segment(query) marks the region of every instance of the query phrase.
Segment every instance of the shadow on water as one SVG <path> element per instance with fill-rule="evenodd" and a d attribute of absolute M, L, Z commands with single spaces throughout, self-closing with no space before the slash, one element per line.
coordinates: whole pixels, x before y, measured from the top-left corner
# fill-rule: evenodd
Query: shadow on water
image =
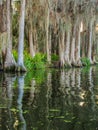
<path fill-rule="evenodd" d="M 51 70 L 44 70 L 34 71 L 23 75 L 0 73 L 1 76 L 0 81 L 0 130 L 55 130 L 97 130 L 98 128 L 98 68 L 96 67 L 90 67 L 92 68 L 87 68 L 63 70 L 59 70 L 55 69 Z"/>

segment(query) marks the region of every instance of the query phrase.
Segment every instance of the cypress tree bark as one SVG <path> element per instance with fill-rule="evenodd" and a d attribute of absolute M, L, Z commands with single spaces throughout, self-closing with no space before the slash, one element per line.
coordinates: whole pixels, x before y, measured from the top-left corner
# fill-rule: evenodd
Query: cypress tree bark
<path fill-rule="evenodd" d="M 26 71 L 26 69 L 24 65 L 24 58 L 23 54 L 24 46 L 24 32 L 25 18 L 25 0 L 21 0 L 21 12 L 20 16 L 19 29 L 19 38 L 18 51 L 18 67 L 17 71 Z"/>
<path fill-rule="evenodd" d="M 75 65 L 81 67 L 79 66 L 83 66 L 82 65 L 80 58 L 80 51 L 81 39 L 81 34 L 80 29 L 80 25 L 79 23 L 78 32 L 78 41 L 76 41 L 76 58 Z"/>
<path fill-rule="evenodd" d="M 29 9 L 28 10 L 29 15 L 28 13 L 29 17 L 29 46 L 30 50 L 30 54 L 33 58 L 35 55 L 35 51 L 33 39 L 33 32 L 32 19 L 32 12 L 33 14 L 32 9 L 32 0 L 29 0 L 28 3 L 29 8 L 28 6 Z"/>
<path fill-rule="evenodd" d="M 60 63 L 60 67 L 64 67 L 65 62 L 64 57 L 64 49 L 65 35 L 65 31 L 63 29 L 61 32 L 61 36 L 59 38 L 59 55 Z"/>
<path fill-rule="evenodd" d="M 49 4 L 49 0 L 45 1 L 47 2 L 46 7 L 46 12 L 47 12 L 46 16 L 47 14 L 46 19 L 46 47 L 47 57 L 47 61 L 50 65 L 51 63 L 51 55 L 50 51 L 52 50 L 50 48 L 51 44 L 50 46 L 51 42 L 49 42 L 49 26 L 50 18 L 49 17 L 50 13 Z"/>
<path fill-rule="evenodd" d="M 89 25 L 89 40 L 88 49 L 87 56 L 89 59 L 91 64 L 93 64 L 92 57 L 92 34 L 93 28 L 92 30 L 93 26 L 93 19 L 91 19 Z"/>
<path fill-rule="evenodd" d="M 7 71 L 15 71 L 16 67 L 16 63 L 12 53 L 12 25 L 11 12 L 11 0 L 7 0 L 7 49 L 6 58 L 4 64 L 4 70 Z"/>
<path fill-rule="evenodd" d="M 69 60 L 70 56 L 70 46 L 71 34 L 70 30 L 67 31 L 67 36 L 65 48 L 65 66 L 71 66 L 70 59 Z"/>

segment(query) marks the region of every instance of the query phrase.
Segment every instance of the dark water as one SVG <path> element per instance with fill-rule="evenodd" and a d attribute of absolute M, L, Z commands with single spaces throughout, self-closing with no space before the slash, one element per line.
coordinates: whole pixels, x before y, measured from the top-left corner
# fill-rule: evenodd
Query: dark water
<path fill-rule="evenodd" d="M 90 68 L 75 69 L 63 70 L 48 70 L 42 71 L 43 70 L 36 71 L 31 72 L 33 73 L 28 73 L 23 75 L 13 74 L 0 73 L 0 130 L 97 130 L 98 128 L 98 67 L 92 67 Z"/>

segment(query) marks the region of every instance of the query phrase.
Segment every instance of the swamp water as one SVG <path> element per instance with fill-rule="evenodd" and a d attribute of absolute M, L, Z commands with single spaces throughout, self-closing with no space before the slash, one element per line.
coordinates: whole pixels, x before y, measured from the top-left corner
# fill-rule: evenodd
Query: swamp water
<path fill-rule="evenodd" d="M 22 75 L 14 74 L 0 73 L 0 130 L 97 130 L 98 128 L 98 67 L 90 67 L 92 68 L 87 68 L 63 70 L 56 70 L 58 69 L 49 70 L 41 71 L 43 70 L 35 71 Z"/>

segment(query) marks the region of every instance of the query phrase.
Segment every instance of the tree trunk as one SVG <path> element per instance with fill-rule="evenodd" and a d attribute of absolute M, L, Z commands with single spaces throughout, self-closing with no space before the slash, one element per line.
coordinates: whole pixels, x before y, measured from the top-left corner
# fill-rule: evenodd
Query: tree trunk
<path fill-rule="evenodd" d="M 59 53 L 60 63 L 60 67 L 64 67 L 65 62 L 64 57 L 64 47 L 65 35 L 65 31 L 63 30 L 60 35 L 61 35 L 59 38 Z"/>
<path fill-rule="evenodd" d="M 71 52 L 70 57 L 72 66 L 73 65 L 75 65 L 75 45 L 76 39 L 75 34 L 76 36 L 75 32 L 76 34 L 76 22 L 73 26 L 73 32 L 72 37 L 71 48 Z"/>
<path fill-rule="evenodd" d="M 30 26 L 29 33 L 29 42 L 30 50 L 30 54 L 33 58 L 35 56 L 35 52 L 33 42 L 32 27 L 33 26 Z M 32 23 L 31 22 L 31 24 L 32 24 Z"/>
<path fill-rule="evenodd" d="M 17 71 L 26 71 L 26 69 L 24 65 L 24 59 L 23 55 L 24 45 L 24 31 L 25 17 L 25 0 L 21 0 L 21 12 L 19 26 L 19 39 L 18 52 L 18 67 Z"/>
<path fill-rule="evenodd" d="M 1 46 L 0 44 L 1 50 L 0 49 L 1 53 L 0 51 L 1 54 L 1 66 L 0 70 L 3 70 L 4 69 L 4 65 L 6 57 L 6 50 L 7 36 L 7 32 L 4 32 L 0 34 L 0 42 Z"/>
<path fill-rule="evenodd" d="M 78 41 L 76 41 L 76 56 L 75 65 L 81 67 L 79 66 L 83 66 L 82 65 L 80 58 L 80 50 L 81 38 L 80 26 L 79 24 L 78 33 Z"/>
<path fill-rule="evenodd" d="M 82 39 L 81 43 L 82 41 L 81 47 L 82 45 L 82 58 L 86 57 L 85 56 L 85 42 L 86 44 L 85 40 L 86 42 L 85 37 L 85 32 L 83 32 L 82 34 L 82 38 L 81 41 Z"/>
<path fill-rule="evenodd" d="M 29 9 L 28 14 L 29 12 L 28 16 L 29 14 L 29 44 L 30 50 L 30 54 L 33 58 L 35 56 L 35 52 L 33 40 L 33 35 L 32 30 L 33 32 L 32 19 L 32 0 L 30 0 L 28 3 L 29 8 L 28 6 Z"/>
<path fill-rule="evenodd" d="M 16 65 L 16 63 L 12 53 L 12 29 L 11 31 L 12 27 L 11 14 L 11 0 L 7 0 L 7 52 L 5 61 L 4 66 L 4 70 L 7 71 L 15 71 Z"/>
<path fill-rule="evenodd" d="M 71 64 L 69 58 L 70 54 L 69 56 L 70 52 L 70 37 L 71 39 L 70 33 L 71 33 L 68 29 L 67 36 L 66 44 L 65 51 L 65 67 L 66 65 L 71 66 Z"/>
<path fill-rule="evenodd" d="M 71 56 L 70 57 L 72 66 L 73 65 L 75 65 L 75 36 L 72 36 L 71 51 Z"/>
<path fill-rule="evenodd" d="M 89 42 L 88 47 L 87 56 L 89 59 L 91 64 L 93 64 L 92 57 L 92 34 L 93 28 L 92 30 L 93 26 L 93 20 L 91 18 L 89 25 Z"/>
<path fill-rule="evenodd" d="M 51 63 L 51 59 L 50 50 L 49 52 L 50 48 L 49 43 L 50 45 L 49 40 L 49 16 L 50 12 L 49 7 L 49 0 L 47 3 L 46 10 L 47 14 L 46 18 L 47 16 L 46 25 L 46 43 L 47 57 L 47 61 L 50 65 Z"/>

